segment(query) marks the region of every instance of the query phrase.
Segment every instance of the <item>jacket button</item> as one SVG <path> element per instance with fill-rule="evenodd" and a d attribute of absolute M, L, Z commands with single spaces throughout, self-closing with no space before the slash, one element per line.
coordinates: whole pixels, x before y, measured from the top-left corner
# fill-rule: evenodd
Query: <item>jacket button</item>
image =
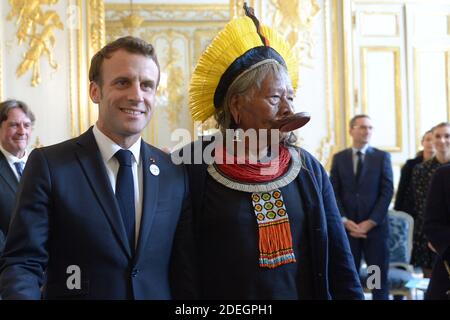
<path fill-rule="evenodd" d="M 319 276 L 317 277 L 322 277 L 324 275 L 321 273 L 316 274 Z"/>

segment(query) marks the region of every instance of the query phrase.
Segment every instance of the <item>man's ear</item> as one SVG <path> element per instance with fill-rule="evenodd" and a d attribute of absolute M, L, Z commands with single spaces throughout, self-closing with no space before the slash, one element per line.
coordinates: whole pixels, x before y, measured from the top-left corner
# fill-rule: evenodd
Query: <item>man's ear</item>
<path fill-rule="evenodd" d="M 243 98 L 242 96 L 236 94 L 231 98 L 230 105 L 230 112 L 233 118 L 234 121 L 238 126 L 240 122 L 240 111 L 242 106 Z"/>
<path fill-rule="evenodd" d="M 99 85 L 93 81 L 90 82 L 89 90 L 89 94 L 92 101 L 97 104 L 100 102 L 101 96 L 101 89 Z"/>

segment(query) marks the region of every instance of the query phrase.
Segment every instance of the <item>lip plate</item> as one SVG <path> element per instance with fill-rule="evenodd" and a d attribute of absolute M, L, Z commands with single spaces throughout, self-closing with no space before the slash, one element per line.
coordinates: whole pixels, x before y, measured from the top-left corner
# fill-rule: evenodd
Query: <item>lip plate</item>
<path fill-rule="evenodd" d="M 309 113 L 307 112 L 299 112 L 280 121 L 279 130 L 282 132 L 288 132 L 293 131 L 302 127 L 308 123 L 310 121 L 311 117 Z"/>

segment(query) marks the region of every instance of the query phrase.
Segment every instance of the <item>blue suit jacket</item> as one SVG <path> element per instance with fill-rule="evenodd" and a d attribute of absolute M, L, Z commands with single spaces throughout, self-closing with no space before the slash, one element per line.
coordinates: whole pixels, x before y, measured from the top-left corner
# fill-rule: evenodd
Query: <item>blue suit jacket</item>
<path fill-rule="evenodd" d="M 358 223 L 368 219 L 375 221 L 378 225 L 387 224 L 387 214 L 389 205 L 393 195 L 393 177 L 390 154 L 372 147 L 368 147 L 365 155 L 363 168 L 358 182 L 353 170 L 352 152 L 351 148 L 343 150 L 334 156 L 330 175 L 330 179 L 335 192 L 337 202 L 341 215 Z"/>
<path fill-rule="evenodd" d="M 190 205 L 187 176 L 183 166 L 174 165 L 167 154 L 143 142 L 141 146 L 141 155 L 143 163 L 143 204 L 141 225 L 136 253 L 132 257 L 118 206 L 91 128 L 80 137 L 52 146 L 34 150 L 30 156 L 18 191 L 18 205 L 14 214 L 0 267 L 0 293 L 4 299 L 41 299 L 40 288 L 43 284 L 43 298 L 120 299 L 169 299 L 173 296 L 183 298 L 192 283 L 185 285 L 192 275 L 189 268 L 190 250 Z M 81 273 L 81 288 L 70 290 L 67 285 L 68 279 L 72 274 L 67 270 L 70 265 L 79 266 Z M 160 168 L 159 176 L 152 175 L 148 169 L 153 159 Z"/>
<path fill-rule="evenodd" d="M 9 227 L 11 217 L 14 207 L 16 195 L 19 183 L 11 168 L 2 152 L 0 152 L 0 230 L 6 238 Z M 0 245 L 0 255 L 2 250 Z"/>
<path fill-rule="evenodd" d="M 305 206 L 305 213 L 309 219 L 308 230 L 310 238 L 312 261 L 312 269 L 314 273 L 314 299 L 364 299 L 362 288 L 355 267 L 347 238 L 341 221 L 331 185 L 324 169 L 314 157 L 304 150 L 299 149 L 302 159 L 302 168 L 298 177 L 301 195 Z M 201 227 L 201 216 L 203 204 L 203 197 L 206 192 L 206 180 L 208 163 L 187 165 L 193 204 L 195 230 Z M 213 137 L 205 137 L 205 141 L 200 140 L 183 148 L 180 152 L 186 161 L 201 161 L 203 153 L 207 153 L 214 148 L 214 144 L 209 142 Z M 198 239 L 198 241 L 207 241 L 207 239 Z M 203 257 L 201 252 L 199 262 Z"/>

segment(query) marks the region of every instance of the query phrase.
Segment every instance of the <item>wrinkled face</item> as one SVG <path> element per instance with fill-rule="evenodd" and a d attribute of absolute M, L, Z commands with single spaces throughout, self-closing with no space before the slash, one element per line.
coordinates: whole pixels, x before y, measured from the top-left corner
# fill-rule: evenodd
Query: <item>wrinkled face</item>
<path fill-rule="evenodd" d="M 424 135 L 422 142 L 422 145 L 425 152 L 433 153 L 435 151 L 434 149 L 433 140 L 433 136 L 432 132 L 430 132 Z"/>
<path fill-rule="evenodd" d="M 249 96 L 246 97 L 237 95 L 232 98 L 230 109 L 233 115 L 235 122 L 238 123 L 238 127 L 246 130 L 252 128 L 256 130 L 261 129 L 270 129 L 274 127 L 274 121 L 293 114 L 293 109 L 294 91 L 288 79 L 279 75 L 268 74 L 261 84 L 261 89 L 256 88 L 250 92 Z"/>
<path fill-rule="evenodd" d="M 449 153 L 450 151 L 450 127 L 446 126 L 442 126 L 433 130 L 433 142 L 436 152 L 445 153 Z"/>
<path fill-rule="evenodd" d="M 362 117 L 364 118 L 360 118 L 356 119 L 355 124 L 350 130 L 349 132 L 353 139 L 353 142 L 358 145 L 364 145 L 370 142 L 370 141 L 372 134 L 373 128 L 371 120 L 368 118 Z"/>
<path fill-rule="evenodd" d="M 99 115 L 97 125 L 101 131 L 118 144 L 122 141 L 130 139 L 136 141 L 150 120 L 153 111 L 159 71 L 154 61 L 149 57 L 143 55 L 130 53 L 124 50 L 118 50 L 112 54 L 111 58 L 104 60 L 101 68 L 102 86 L 92 82 L 90 86 L 90 94 L 91 98 L 94 102 L 99 104 Z"/>
<path fill-rule="evenodd" d="M 8 118 L 1 123 L 0 130 L 0 142 L 3 148 L 10 153 L 15 156 L 19 158 L 23 157 L 31 135 L 32 129 L 32 123 L 28 116 L 19 108 L 17 107 L 12 109 L 8 113 Z"/>

